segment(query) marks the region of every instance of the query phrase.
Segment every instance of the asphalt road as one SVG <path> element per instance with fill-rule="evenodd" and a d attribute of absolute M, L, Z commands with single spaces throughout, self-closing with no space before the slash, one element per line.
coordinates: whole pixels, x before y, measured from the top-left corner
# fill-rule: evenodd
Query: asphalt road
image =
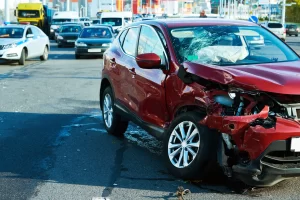
<path fill-rule="evenodd" d="M 179 185 L 191 191 L 184 199 L 294 199 L 300 199 L 299 178 L 283 182 L 271 188 L 262 189 L 242 187 L 230 184 L 217 178 L 209 182 L 192 183 L 176 179 L 167 173 L 161 158 L 161 143 L 134 125 L 130 126 L 123 139 L 113 137 L 105 132 L 99 108 L 98 101 L 99 86 L 101 78 L 100 72 L 102 65 L 102 58 L 87 58 L 79 60 L 74 60 L 74 53 L 72 48 L 58 49 L 53 42 L 49 60 L 45 62 L 30 60 L 24 68 L 12 63 L 0 63 L 0 199 L 6 200 L 13 199 L 25 199 L 42 200 L 47 199 L 62 200 L 115 199 L 178 199 L 175 194 Z M 287 38 L 287 43 L 293 47 L 300 55 L 300 38 Z"/>

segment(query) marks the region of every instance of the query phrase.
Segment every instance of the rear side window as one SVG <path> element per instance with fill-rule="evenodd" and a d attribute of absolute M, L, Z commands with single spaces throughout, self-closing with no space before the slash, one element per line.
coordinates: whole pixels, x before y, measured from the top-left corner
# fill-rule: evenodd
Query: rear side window
<path fill-rule="evenodd" d="M 282 28 L 283 27 L 282 24 L 278 23 L 269 23 L 268 26 L 270 28 Z"/>
<path fill-rule="evenodd" d="M 135 27 L 137 28 L 133 28 L 129 29 L 125 37 L 123 45 L 123 50 L 124 50 L 126 54 L 133 56 L 135 56 L 136 50 L 137 41 L 138 37 L 139 28 Z"/>
<path fill-rule="evenodd" d="M 124 30 L 126 31 L 123 31 L 119 37 L 119 41 L 121 45 L 122 45 L 126 34 L 128 30 Z"/>

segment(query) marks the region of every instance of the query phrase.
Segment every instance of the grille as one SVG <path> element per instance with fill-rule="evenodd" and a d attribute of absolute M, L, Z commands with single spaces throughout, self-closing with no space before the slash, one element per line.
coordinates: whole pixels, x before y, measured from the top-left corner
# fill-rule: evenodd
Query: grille
<path fill-rule="evenodd" d="M 79 37 L 75 36 L 64 36 L 64 39 L 69 40 L 75 40 Z"/>
<path fill-rule="evenodd" d="M 283 104 L 283 105 L 286 109 L 289 116 L 295 117 L 296 120 L 300 120 L 300 104 L 298 103 L 296 104 Z"/>
<path fill-rule="evenodd" d="M 102 45 L 103 44 L 95 43 L 93 44 L 87 44 L 87 46 L 96 47 L 101 47 Z"/>
<path fill-rule="evenodd" d="M 300 168 L 300 152 L 279 151 L 273 151 L 275 152 L 271 152 L 265 156 L 262 160 L 262 164 L 274 166 L 273 167 L 284 169 L 289 168 Z"/>

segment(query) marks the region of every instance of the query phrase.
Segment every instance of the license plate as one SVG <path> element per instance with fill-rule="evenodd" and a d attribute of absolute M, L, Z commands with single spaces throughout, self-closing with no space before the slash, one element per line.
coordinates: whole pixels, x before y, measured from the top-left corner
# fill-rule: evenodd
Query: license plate
<path fill-rule="evenodd" d="M 291 141 L 291 151 L 296 152 L 300 152 L 300 137 L 296 138 L 292 138 Z"/>
<path fill-rule="evenodd" d="M 101 49 L 88 49 L 88 52 L 101 52 Z"/>
<path fill-rule="evenodd" d="M 67 40 L 67 42 L 75 42 L 75 40 Z"/>

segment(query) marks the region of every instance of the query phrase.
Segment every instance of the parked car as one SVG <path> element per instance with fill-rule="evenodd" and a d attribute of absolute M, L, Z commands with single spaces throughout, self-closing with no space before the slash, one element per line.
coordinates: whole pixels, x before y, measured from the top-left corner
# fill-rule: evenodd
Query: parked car
<path fill-rule="evenodd" d="M 295 35 L 297 37 L 298 37 L 299 29 L 297 26 L 298 25 L 293 24 L 289 24 L 287 25 L 286 26 L 286 34 L 290 36 Z"/>
<path fill-rule="evenodd" d="M 61 26 L 59 33 L 57 37 L 57 39 L 58 47 L 69 46 L 74 46 L 75 42 L 77 39 L 83 27 L 82 25 L 65 25 Z"/>
<path fill-rule="evenodd" d="M 6 26 L 0 27 L 0 59 L 6 60 L 17 61 L 20 65 L 24 65 L 27 58 L 28 59 L 38 57 L 43 61 L 48 60 L 48 53 L 50 49 L 49 39 L 47 35 L 45 35 L 43 31 L 41 31 L 38 27 L 30 25 L 10 25 Z"/>
<path fill-rule="evenodd" d="M 221 167 L 226 176 L 236 178 L 249 185 L 262 187 L 271 186 L 285 179 L 300 176 L 300 111 L 300 92 L 299 88 L 300 58 L 292 49 L 266 29 L 250 22 L 242 21 L 211 19 L 167 19 L 162 21 L 158 20 L 138 22 L 123 29 L 110 47 L 104 54 L 99 98 L 104 125 L 108 133 L 121 136 L 126 130 L 130 120 L 159 139 L 163 140 L 163 157 L 169 170 L 173 175 L 187 180 L 200 179 L 208 176 L 215 163 Z M 267 45 L 256 48 L 246 42 L 247 31 L 261 35 Z"/>
<path fill-rule="evenodd" d="M 109 27 L 105 26 L 95 26 L 93 27 L 88 27 L 84 28 L 75 43 L 75 58 L 78 59 L 82 56 L 94 56 L 96 55 L 101 56 L 111 45 L 114 39 L 114 36 Z"/>
<path fill-rule="evenodd" d="M 276 22 L 268 22 L 262 25 L 264 26 L 276 35 L 281 39 L 284 41 L 286 40 L 286 30 L 284 26 L 280 23 Z"/>

